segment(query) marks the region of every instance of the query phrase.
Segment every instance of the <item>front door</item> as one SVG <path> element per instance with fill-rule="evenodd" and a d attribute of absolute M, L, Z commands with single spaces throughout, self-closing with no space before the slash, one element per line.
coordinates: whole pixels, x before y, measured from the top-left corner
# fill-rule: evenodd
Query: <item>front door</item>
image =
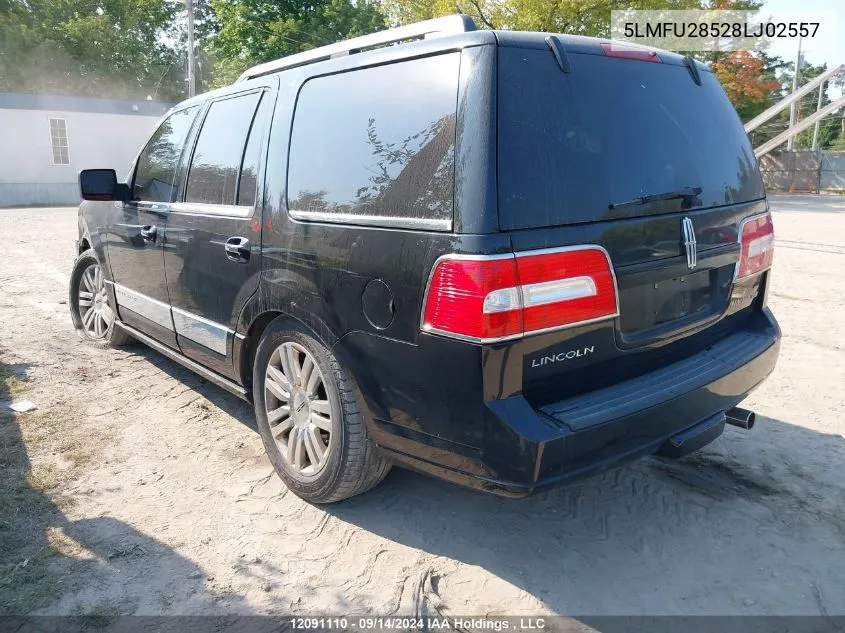
<path fill-rule="evenodd" d="M 179 201 L 171 205 L 166 230 L 164 262 L 175 333 L 183 354 L 224 375 L 233 377 L 232 346 L 238 316 L 247 299 L 257 290 L 261 263 L 261 207 L 257 193 L 268 119 L 275 96 L 273 85 L 277 80 L 271 77 L 259 83 L 249 82 L 241 92 L 219 97 L 211 101 L 206 111 L 189 160 L 185 185 Z"/>
<path fill-rule="evenodd" d="M 107 256 L 112 274 L 119 316 L 123 322 L 173 347 L 176 343 L 165 277 L 163 250 L 163 239 L 170 203 L 175 199 L 178 167 L 193 122 L 199 110 L 196 105 L 173 113 L 163 121 L 139 156 L 131 180 L 133 199 L 123 205 L 114 222 L 110 224 L 106 240 Z"/>

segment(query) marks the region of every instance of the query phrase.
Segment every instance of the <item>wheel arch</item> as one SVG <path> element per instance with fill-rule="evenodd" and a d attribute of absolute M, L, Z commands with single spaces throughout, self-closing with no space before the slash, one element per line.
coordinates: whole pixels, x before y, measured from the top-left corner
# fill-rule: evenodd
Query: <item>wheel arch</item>
<path fill-rule="evenodd" d="M 360 360 L 353 357 L 344 345 L 338 344 L 344 337 L 338 336 L 324 323 L 314 317 L 302 319 L 290 312 L 268 309 L 259 313 L 250 321 L 239 347 L 236 348 L 234 361 L 241 384 L 252 392 L 252 375 L 256 352 L 262 337 L 267 328 L 278 319 L 285 319 L 308 333 L 324 345 L 336 358 L 350 379 L 350 385 L 359 410 L 367 427 L 372 434 L 376 428 L 372 404 L 362 389 L 362 379 L 371 394 L 376 394 L 378 390 L 369 378 L 367 373 L 361 365 Z"/>
<path fill-rule="evenodd" d="M 93 247 L 91 240 L 90 232 L 88 228 L 87 222 L 81 210 L 80 211 L 78 217 L 78 234 L 79 238 L 78 242 L 77 255 L 81 254 L 87 250 Z"/>
<path fill-rule="evenodd" d="M 85 240 L 89 247 L 94 250 L 101 264 L 106 272 L 107 279 L 112 279 L 110 265 L 107 255 L 107 244 L 110 240 L 109 235 L 115 225 L 121 222 L 121 218 L 124 217 L 124 205 L 113 201 L 97 201 L 85 200 L 79 205 L 77 213 L 78 237 L 79 248 Z"/>
<path fill-rule="evenodd" d="M 235 351 L 235 365 L 241 384 L 248 387 L 252 384 L 252 372 L 256 351 L 263 334 L 269 325 L 279 319 L 285 319 L 305 330 L 329 349 L 333 348 L 338 338 L 324 323 L 315 323 L 315 318 L 303 318 L 291 312 L 277 309 L 268 309 L 256 313 L 245 328 L 246 332 L 242 335 L 240 344 Z"/>
<path fill-rule="evenodd" d="M 89 249 L 93 250 L 102 267 L 107 280 L 113 280 L 112 273 L 108 259 L 104 241 L 101 237 L 100 223 L 97 216 L 92 210 L 90 203 L 84 203 L 79 207 L 78 218 L 78 228 L 77 255 L 80 255 Z M 91 230 L 92 226 L 95 230 Z"/>

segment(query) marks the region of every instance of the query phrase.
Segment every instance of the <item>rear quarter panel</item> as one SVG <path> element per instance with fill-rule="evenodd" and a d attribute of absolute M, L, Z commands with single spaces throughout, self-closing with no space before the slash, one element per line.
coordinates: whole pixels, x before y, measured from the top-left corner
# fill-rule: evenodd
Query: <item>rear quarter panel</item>
<path fill-rule="evenodd" d="M 455 230 L 474 230 L 472 234 L 344 225 L 297 220 L 288 215 L 286 181 L 291 125 L 297 92 L 309 75 L 302 71 L 283 72 L 269 143 L 262 224 L 262 270 L 259 291 L 242 315 L 237 331 L 248 334 L 252 325 L 268 312 L 281 313 L 304 324 L 333 351 L 357 382 L 370 423 L 375 419 L 433 435 L 454 436 L 446 428 L 456 418 L 464 418 L 466 427 L 460 434 L 467 443 L 478 441 L 481 421 L 474 423 L 455 405 L 468 390 L 479 395 L 472 403 L 478 416 L 481 393 L 481 349 L 476 346 L 446 341 L 421 341 L 420 322 L 423 298 L 433 263 L 444 253 L 493 253 L 510 251 L 510 237 L 496 233 L 495 184 L 489 172 L 479 172 L 472 156 L 486 156 L 496 138 L 491 130 L 496 122 L 488 109 L 492 100 L 494 47 L 482 46 L 463 51 L 458 89 L 455 202 Z M 388 294 L 381 293 L 375 316 L 364 304 L 365 290 L 372 283 L 384 284 Z M 480 168 L 495 171 L 495 163 L 485 160 Z M 479 95 L 487 94 L 483 112 L 478 109 Z M 372 317 L 389 314 L 388 324 Z"/>
<path fill-rule="evenodd" d="M 497 252 L 511 248 L 508 236 L 488 235 L 496 230 L 494 163 L 486 159 L 495 144 L 495 119 L 489 110 L 493 105 L 495 46 L 485 45 L 463 49 L 457 97 L 455 231 L 471 234 L 344 225 L 296 220 L 288 214 L 286 187 L 291 126 L 297 95 L 303 84 L 313 76 L 328 72 L 321 64 L 282 73 L 280 91 L 272 123 L 266 171 L 262 243 L 262 277 L 256 304 L 244 311 L 237 331 L 248 331 L 251 320 L 270 310 L 285 313 L 305 323 L 330 345 L 351 331 L 364 331 L 415 345 L 418 339 L 423 295 L 432 265 L 441 254 L 452 252 Z M 393 317 L 388 326 L 373 324 L 363 312 L 362 296 L 366 285 L 376 279 L 387 285 L 392 299 Z M 332 71 L 355 67 L 353 58 L 330 61 Z M 437 52 L 437 40 L 416 44 L 423 52 Z M 390 62 L 388 49 L 377 52 Z M 485 159 L 473 164 L 474 155 Z"/>

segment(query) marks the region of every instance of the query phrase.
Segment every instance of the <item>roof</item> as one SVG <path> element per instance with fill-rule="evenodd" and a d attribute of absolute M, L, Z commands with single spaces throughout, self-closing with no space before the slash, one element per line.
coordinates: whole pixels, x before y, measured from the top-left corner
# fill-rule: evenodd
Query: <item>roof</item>
<path fill-rule="evenodd" d="M 470 16 L 462 14 L 455 14 L 431 19 L 341 41 L 314 49 L 309 50 L 258 65 L 247 70 L 236 80 L 239 82 L 264 75 L 341 56 L 358 53 L 365 50 L 415 39 L 427 38 L 434 36 L 445 36 L 476 31 L 476 25 Z"/>
<path fill-rule="evenodd" d="M 547 39 L 550 35 L 555 37 L 569 53 L 600 55 L 606 54 L 601 47 L 602 44 L 608 44 L 625 49 L 637 49 L 658 52 L 662 63 L 677 65 L 685 65 L 685 57 L 681 54 L 641 45 L 625 41 L 621 41 L 577 35 L 524 31 L 496 30 L 492 32 L 496 35 L 499 46 L 521 48 L 528 48 L 546 50 L 549 46 Z M 710 66 L 695 60 L 695 64 L 700 70 L 711 71 Z"/>
<path fill-rule="evenodd" d="M 568 50 L 575 53 L 598 55 L 606 55 L 605 46 L 609 45 L 628 50 L 633 49 L 660 54 L 659 61 L 676 65 L 687 65 L 694 74 L 694 69 L 711 70 L 704 64 L 679 54 L 634 44 L 590 37 L 552 33 L 499 30 L 478 32 L 472 17 L 462 14 L 455 14 L 406 25 L 341 41 L 257 65 L 243 72 L 236 83 L 289 69 L 364 53 L 364 57 L 372 58 L 376 51 L 385 47 L 408 50 L 431 38 L 438 38 L 454 44 L 458 48 L 488 43 L 496 43 L 500 46 L 548 50 L 551 46 L 556 57 L 566 56 Z M 483 41 L 490 37 L 489 33 L 493 34 L 494 42 Z"/>
<path fill-rule="evenodd" d="M 170 109 L 173 104 L 157 101 L 112 99 L 62 95 L 0 92 L 0 109 L 41 110 L 67 111 L 112 114 L 151 116 L 160 117 Z"/>

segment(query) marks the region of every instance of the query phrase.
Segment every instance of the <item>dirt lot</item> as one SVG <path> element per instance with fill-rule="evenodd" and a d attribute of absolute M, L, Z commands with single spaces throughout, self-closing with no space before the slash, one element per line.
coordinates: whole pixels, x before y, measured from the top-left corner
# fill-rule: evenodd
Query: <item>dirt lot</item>
<path fill-rule="evenodd" d="M 845 312 L 845 200 L 793 197 L 773 201 L 778 246 L 771 303 L 784 329 L 781 361 L 773 377 L 745 403 L 760 414 L 754 431 L 732 428 L 700 454 L 675 463 L 650 458 L 577 484 L 518 501 L 487 497 L 396 468 L 373 493 L 327 508 L 312 507 L 285 491 L 265 459 L 249 407 L 143 346 L 117 351 L 82 343 L 72 329 L 65 298 L 76 228 L 74 209 L 0 210 L 0 400 L 27 398 L 39 405 L 34 412 L 13 415 L 0 403 L 0 611 L 109 616 L 116 614 L 337 613 L 410 614 L 424 573 L 435 575 L 437 597 L 452 612 L 463 614 L 845 614 L 845 437 L 845 357 L 841 335 Z"/>

